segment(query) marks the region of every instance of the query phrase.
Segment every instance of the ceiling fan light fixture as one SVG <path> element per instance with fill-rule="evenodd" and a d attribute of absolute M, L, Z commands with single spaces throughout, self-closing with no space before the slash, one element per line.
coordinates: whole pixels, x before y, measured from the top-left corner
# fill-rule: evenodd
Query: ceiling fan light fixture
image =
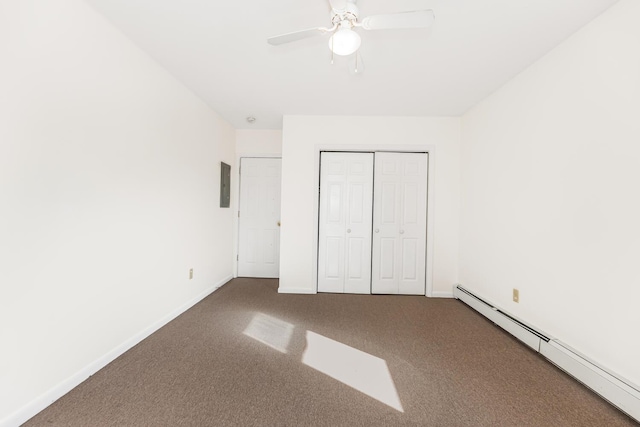
<path fill-rule="evenodd" d="M 356 52 L 359 48 L 361 44 L 361 36 L 350 28 L 340 28 L 333 34 L 329 40 L 329 47 L 335 55 L 347 56 Z"/>

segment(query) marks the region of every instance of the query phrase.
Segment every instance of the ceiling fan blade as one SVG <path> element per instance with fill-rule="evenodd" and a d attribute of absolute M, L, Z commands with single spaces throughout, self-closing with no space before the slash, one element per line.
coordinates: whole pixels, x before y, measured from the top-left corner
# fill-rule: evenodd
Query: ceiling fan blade
<path fill-rule="evenodd" d="M 417 11 L 403 12 L 394 14 L 374 15 L 364 18 L 362 22 L 362 28 L 368 30 L 393 29 L 428 28 L 433 22 L 435 18 L 433 10 L 419 10 Z"/>
<path fill-rule="evenodd" d="M 268 43 L 275 46 L 311 37 L 322 35 L 326 32 L 323 28 L 313 28 L 309 29 L 293 32 L 271 37 L 267 39 Z"/>
<path fill-rule="evenodd" d="M 346 9 L 347 1 L 348 0 L 329 0 L 330 5 L 332 9 L 339 11 L 344 10 Z"/>

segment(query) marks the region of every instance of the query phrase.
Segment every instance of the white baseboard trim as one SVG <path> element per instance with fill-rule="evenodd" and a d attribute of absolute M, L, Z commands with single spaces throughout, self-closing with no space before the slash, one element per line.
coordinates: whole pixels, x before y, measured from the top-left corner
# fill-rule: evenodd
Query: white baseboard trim
<path fill-rule="evenodd" d="M 480 298 L 476 295 L 465 289 L 459 286 L 454 290 L 455 297 L 463 302 L 506 331 L 537 352 L 539 352 L 541 338 L 548 339 L 546 335 L 542 333 L 531 333 L 534 329 L 530 327 L 525 327 L 523 322 L 506 313 L 487 301 Z"/>
<path fill-rule="evenodd" d="M 431 297 L 432 298 L 454 298 L 454 296 L 452 292 L 440 291 L 433 291 Z"/>
<path fill-rule="evenodd" d="M 25 405 L 0 421 L 0 427 L 18 427 L 53 403 L 101 369 L 165 325 L 192 307 L 231 280 L 233 276 L 229 275 L 212 286 L 207 288 L 195 298 L 187 302 L 144 329 L 93 362 L 83 368 L 76 373 Z"/>
<path fill-rule="evenodd" d="M 636 385 L 592 361 L 586 356 L 579 353 L 560 341 L 551 337 L 547 334 L 502 310 L 486 300 L 480 298 L 458 284 L 454 289 L 454 296 L 468 305 L 542 355 L 550 362 L 558 367 L 628 415 L 640 423 L 640 388 Z"/>
<path fill-rule="evenodd" d="M 287 288 L 279 287 L 278 289 L 278 293 L 285 294 L 315 294 L 318 293 L 314 290 L 307 288 Z"/>
<path fill-rule="evenodd" d="M 581 355 L 558 340 L 552 340 L 548 342 L 541 342 L 540 353 L 552 363 L 565 372 L 598 394 L 603 398 L 636 420 L 640 422 L 640 388 L 620 379 L 619 376 L 610 373 Z"/>

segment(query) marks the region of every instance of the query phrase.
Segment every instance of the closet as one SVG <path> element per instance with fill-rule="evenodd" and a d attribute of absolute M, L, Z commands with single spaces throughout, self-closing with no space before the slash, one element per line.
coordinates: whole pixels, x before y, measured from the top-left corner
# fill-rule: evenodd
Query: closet
<path fill-rule="evenodd" d="M 428 153 L 377 152 L 373 153 L 338 152 L 322 152 L 320 170 L 319 230 L 318 261 L 318 291 L 337 293 L 409 294 L 424 295 L 426 283 L 426 234 Z"/>

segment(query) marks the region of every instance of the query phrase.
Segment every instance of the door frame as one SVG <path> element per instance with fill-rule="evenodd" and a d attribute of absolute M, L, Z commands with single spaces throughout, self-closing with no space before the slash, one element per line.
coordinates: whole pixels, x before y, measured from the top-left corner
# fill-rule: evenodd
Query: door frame
<path fill-rule="evenodd" d="M 244 155 L 236 156 L 236 163 L 237 167 L 232 168 L 232 191 L 233 221 L 233 230 L 234 234 L 233 245 L 233 278 L 238 278 L 238 267 L 239 245 L 240 237 L 239 220 L 240 198 L 241 160 L 245 158 L 283 159 L 281 154 L 260 154 L 258 155 Z"/>
<path fill-rule="evenodd" d="M 436 150 L 435 145 L 431 144 L 402 145 L 382 144 L 366 145 L 362 144 L 319 144 L 314 146 L 314 188 L 317 192 L 314 203 L 313 265 L 312 271 L 315 293 L 318 293 L 318 259 L 319 225 L 320 183 L 320 153 L 324 151 L 343 152 L 388 152 L 411 153 L 428 153 L 427 187 L 427 216 L 426 257 L 425 261 L 426 269 L 426 289 L 425 296 L 433 298 L 433 270 L 434 248 L 434 192 L 435 188 L 434 177 Z"/>

